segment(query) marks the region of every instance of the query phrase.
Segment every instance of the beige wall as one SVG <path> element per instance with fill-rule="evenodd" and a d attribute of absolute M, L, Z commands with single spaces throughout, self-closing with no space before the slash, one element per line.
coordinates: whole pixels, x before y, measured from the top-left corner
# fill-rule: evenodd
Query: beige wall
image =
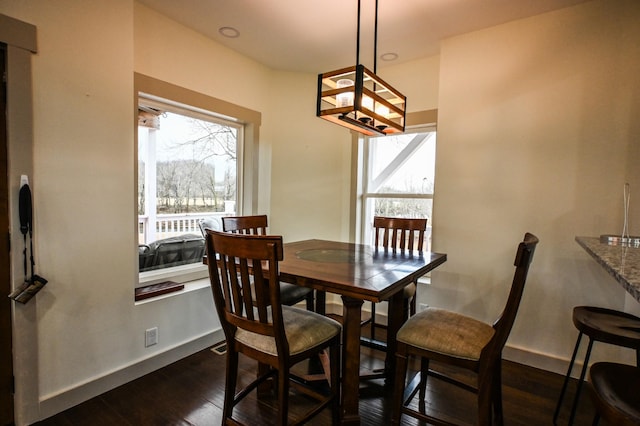
<path fill-rule="evenodd" d="M 640 3 L 633 1 L 603 1 L 590 3 L 445 40 L 441 50 L 436 190 L 434 206 L 434 248 L 448 253 L 448 262 L 434 273 L 434 284 L 420 296 L 433 305 L 450 307 L 485 320 L 495 318 L 505 299 L 515 244 L 526 230 L 537 234 L 541 241 L 531 271 L 531 278 L 524 295 L 523 304 L 509 344 L 530 352 L 562 358 L 569 357 L 576 334 L 571 322 L 571 310 L 574 305 L 589 304 L 624 309 L 626 293 L 574 242 L 574 236 L 621 232 L 622 226 L 622 189 L 625 181 L 637 181 L 639 170 L 629 158 L 638 159 L 640 92 L 640 24 Z M 634 233 L 640 232 L 636 207 Z"/>
<path fill-rule="evenodd" d="M 317 118 L 315 100 L 317 84 L 317 75 L 307 75 L 277 72 L 272 77 L 272 101 L 264 119 L 276 124 L 266 136 L 267 142 L 272 145 L 271 174 L 271 205 L 270 227 L 273 232 L 281 233 L 286 241 L 294 241 L 311 238 L 348 240 L 348 208 L 349 204 L 351 135 L 348 130 Z"/>
<path fill-rule="evenodd" d="M 422 59 L 396 65 L 389 65 L 379 69 L 378 75 L 407 97 L 407 111 L 410 112 L 430 110 L 438 107 L 438 99 L 440 64 L 440 56 L 433 56 Z"/>
<path fill-rule="evenodd" d="M 135 280 L 134 117 L 133 75 L 134 71 L 216 97 L 262 113 L 259 149 L 260 194 L 256 210 L 270 215 L 271 229 L 290 241 L 310 237 L 348 239 L 350 230 L 351 136 L 347 130 L 315 118 L 316 75 L 274 72 L 217 44 L 129 0 L 101 1 L 63 0 L 53 3 L 28 0 L 20 2 L 0 2 L 0 13 L 37 25 L 39 50 L 32 58 L 34 97 L 34 172 L 32 181 L 35 199 L 38 272 L 50 282 L 30 305 L 35 314 L 31 324 L 26 316 L 15 328 L 34 327 L 37 343 L 14 348 L 19 359 L 36 350 L 38 378 L 19 376 L 18 386 L 34 385 L 38 391 L 32 400 L 41 412 L 18 407 L 19 417 L 31 421 L 44 417 L 212 342 L 217 325 L 207 288 L 137 306 L 132 299 Z M 511 345 L 523 350 L 510 353 L 535 365 L 559 366 L 548 360 L 567 358 L 576 333 L 570 322 L 570 307 L 582 303 L 636 309 L 623 292 L 573 241 L 574 235 L 596 235 L 621 229 L 622 183 L 640 184 L 637 167 L 640 105 L 637 2 L 604 0 L 446 40 L 440 56 L 380 69 L 379 74 L 407 94 L 409 111 L 440 108 L 433 248 L 449 253 L 449 262 L 433 274 L 433 285 L 419 289 L 422 302 L 463 311 L 483 319 L 494 318 L 505 298 L 515 243 L 527 229 L 542 238 Z M 144 349 L 144 329 L 159 326 L 160 345 Z M 633 217 L 640 220 L 636 202 Z"/>

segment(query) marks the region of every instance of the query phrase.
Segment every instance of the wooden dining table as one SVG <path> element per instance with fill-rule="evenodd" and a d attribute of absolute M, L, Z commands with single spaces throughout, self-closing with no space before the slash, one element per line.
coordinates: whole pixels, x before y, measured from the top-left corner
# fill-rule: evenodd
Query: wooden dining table
<path fill-rule="evenodd" d="M 343 307 L 343 341 L 342 364 L 341 415 L 342 424 L 353 425 L 360 425 L 359 404 L 361 316 L 363 301 L 379 302 L 387 300 L 390 304 L 388 311 L 387 354 L 385 365 L 388 380 L 392 380 L 395 363 L 396 334 L 403 321 L 403 288 L 446 261 L 446 254 L 427 252 L 416 252 L 401 254 L 366 245 L 313 239 L 284 244 L 284 259 L 279 263 L 281 281 L 312 288 L 318 291 L 341 295 Z"/>

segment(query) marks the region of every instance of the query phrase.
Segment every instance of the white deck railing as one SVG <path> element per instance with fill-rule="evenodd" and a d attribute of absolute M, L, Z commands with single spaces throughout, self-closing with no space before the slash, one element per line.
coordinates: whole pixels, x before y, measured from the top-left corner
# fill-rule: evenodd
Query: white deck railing
<path fill-rule="evenodd" d="M 156 217 L 156 223 L 155 230 L 149 229 L 149 220 L 148 216 L 138 215 L 138 226 L 139 244 L 148 244 L 154 241 L 184 234 L 196 234 L 201 235 L 201 231 L 199 227 L 199 221 L 204 218 L 215 218 L 219 219 L 224 216 L 232 215 L 233 213 L 223 212 L 217 213 L 200 213 L 178 214 L 158 214 Z"/>

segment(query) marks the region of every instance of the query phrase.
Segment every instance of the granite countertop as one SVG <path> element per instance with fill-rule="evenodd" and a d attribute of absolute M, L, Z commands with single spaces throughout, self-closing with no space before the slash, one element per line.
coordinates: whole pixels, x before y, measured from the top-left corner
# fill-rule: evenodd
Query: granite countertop
<path fill-rule="evenodd" d="M 617 245 L 610 245 L 605 243 L 601 243 L 599 238 L 595 237 L 576 237 L 575 240 L 581 246 L 640 303 L 640 248 L 636 247 L 628 247 Z"/>

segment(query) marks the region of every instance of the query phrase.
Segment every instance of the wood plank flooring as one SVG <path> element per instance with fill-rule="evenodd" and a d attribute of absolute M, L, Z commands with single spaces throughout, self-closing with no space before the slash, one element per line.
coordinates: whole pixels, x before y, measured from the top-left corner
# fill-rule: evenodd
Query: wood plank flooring
<path fill-rule="evenodd" d="M 38 423 L 37 426 L 66 425 L 193 425 L 197 426 L 220 425 L 224 390 L 225 356 L 216 354 L 210 350 L 203 350 L 166 367 L 124 385 Z M 505 425 L 550 425 L 562 381 L 562 376 L 515 363 L 503 361 L 503 393 Z M 450 420 L 460 424 L 475 424 L 475 396 L 436 379 L 430 380 L 428 386 L 428 409 L 439 416 L 447 415 Z M 362 381 L 360 410 L 363 425 L 380 426 L 389 424 L 390 404 L 390 392 L 382 386 L 382 380 Z M 273 425 L 275 400 L 268 398 L 257 399 L 253 398 L 242 403 L 237 410 L 237 417 L 248 425 Z M 586 386 L 583 391 L 578 414 L 575 425 L 590 425 L 593 417 L 593 408 Z M 362 366 L 364 370 L 379 368 L 382 364 L 380 352 L 363 348 Z M 241 382 L 247 382 L 255 373 L 254 362 L 245 358 L 241 363 Z M 330 425 L 330 413 L 326 409 L 309 424 L 316 425 Z M 303 396 L 293 396 L 292 411 L 296 412 L 304 408 L 308 403 Z M 569 415 L 569 403 L 565 403 L 558 425 L 566 425 Z M 420 424 L 413 419 L 403 418 L 405 425 Z M 572 400 L 574 389 L 571 385 L 566 401 Z"/>

